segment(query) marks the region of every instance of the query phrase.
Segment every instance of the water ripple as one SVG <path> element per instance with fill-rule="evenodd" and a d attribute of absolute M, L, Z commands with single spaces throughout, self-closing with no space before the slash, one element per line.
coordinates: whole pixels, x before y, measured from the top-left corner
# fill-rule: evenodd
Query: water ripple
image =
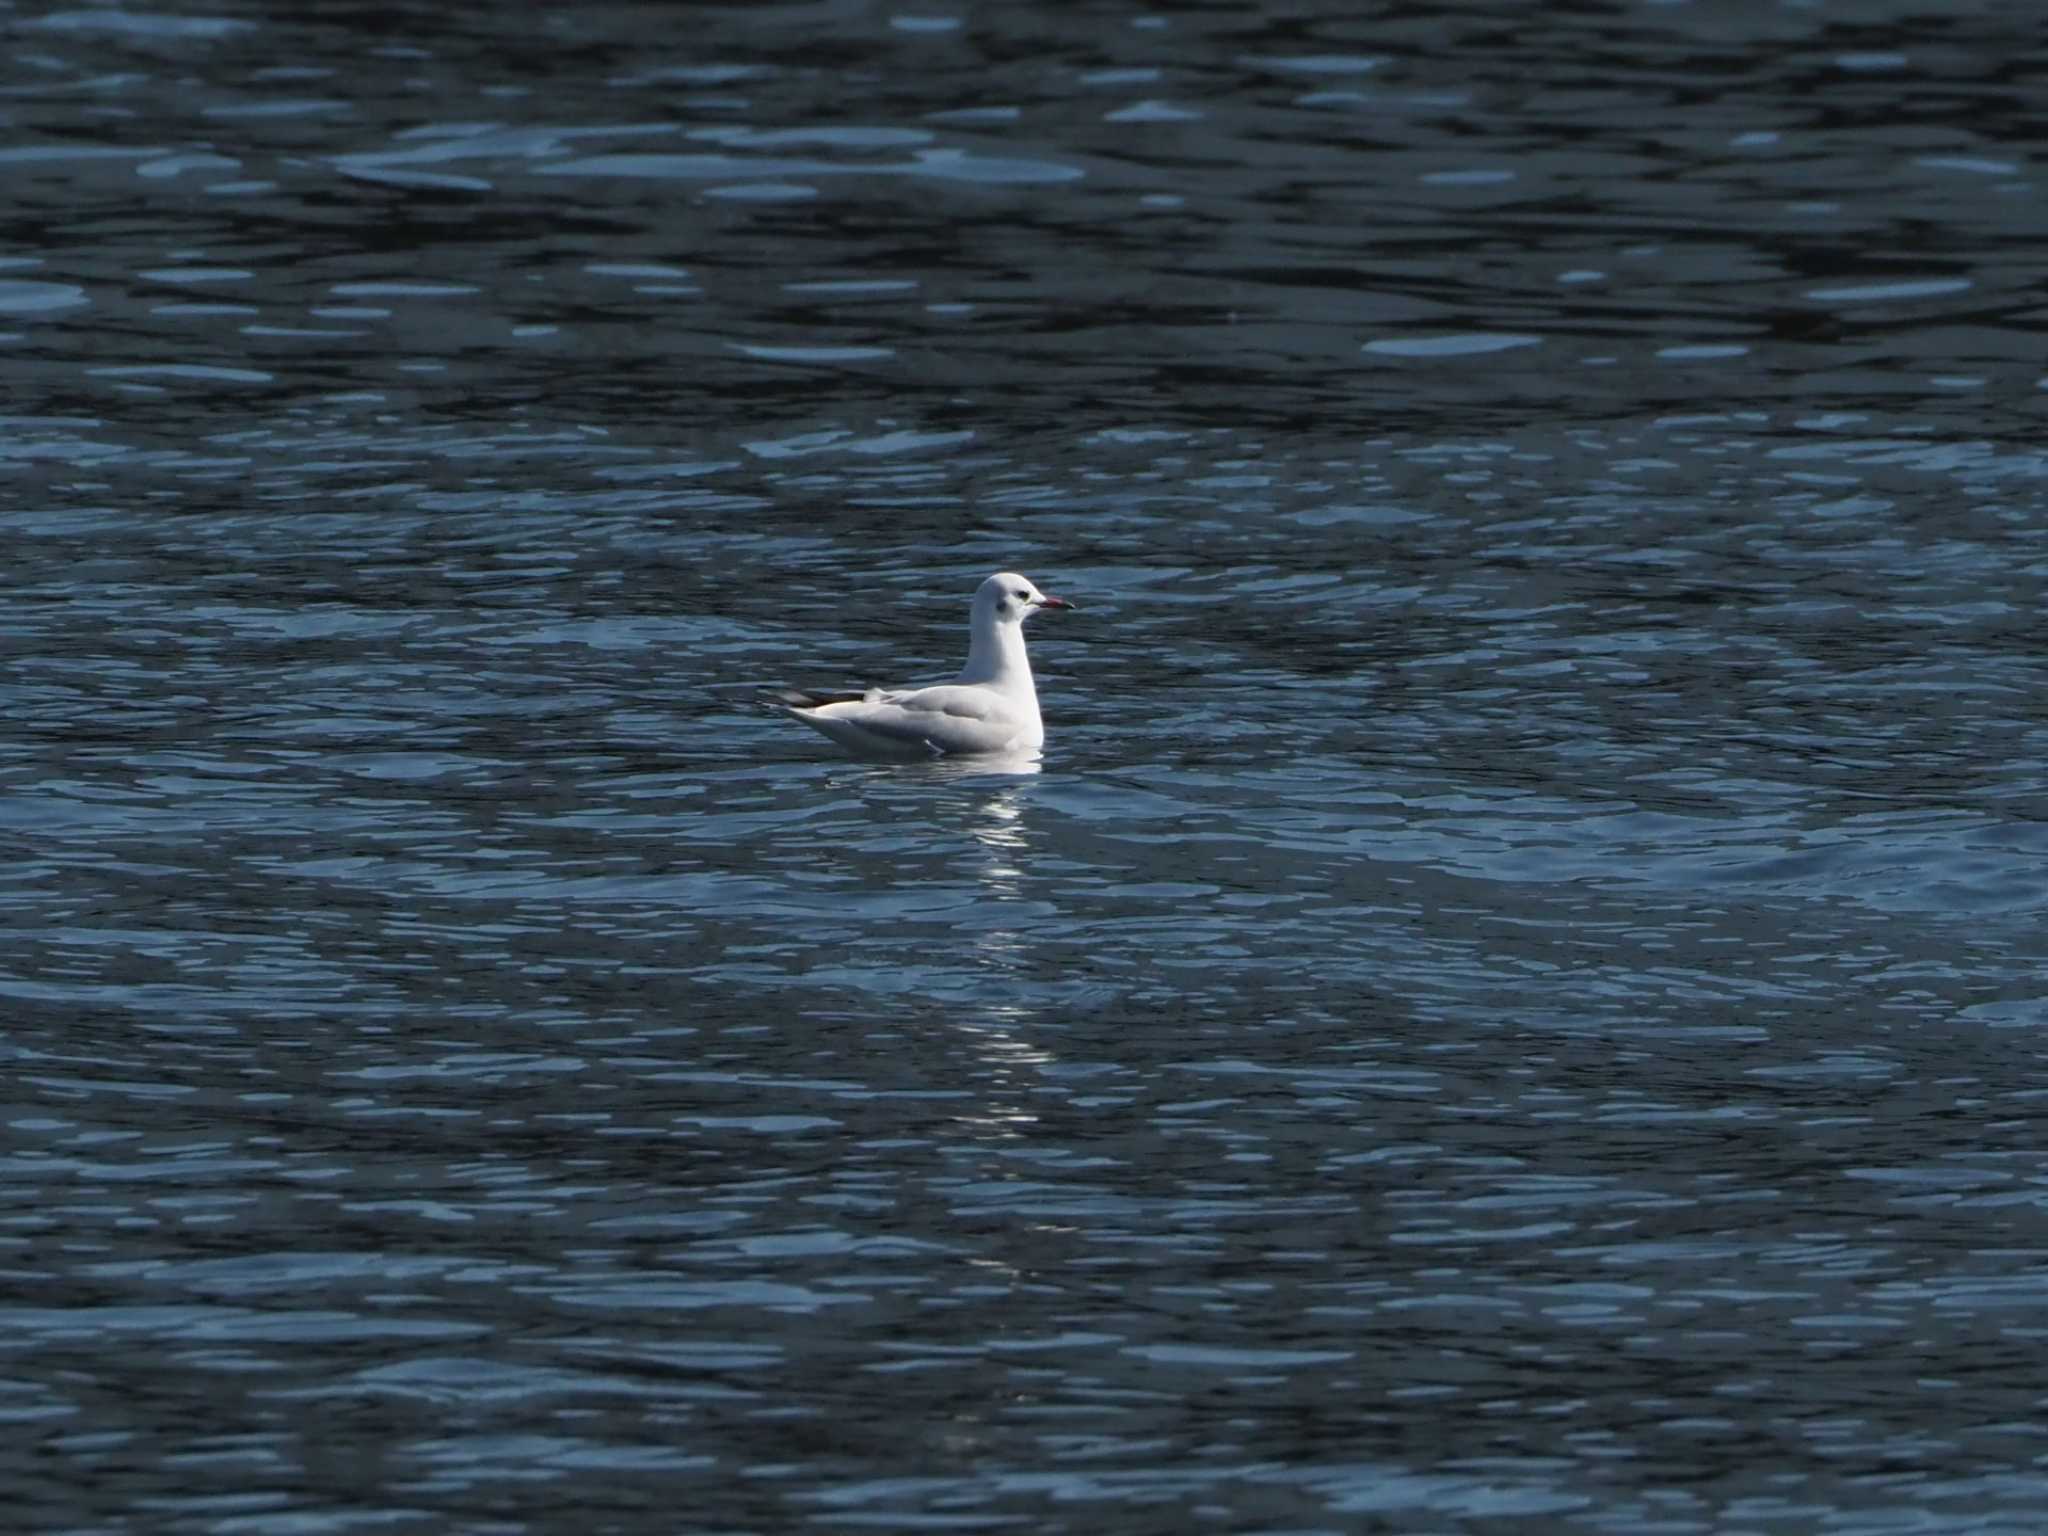
<path fill-rule="evenodd" d="M 641 1528 L 654 1508 L 720 1528 L 2032 1530 L 2043 1222 L 2043 723 L 2039 270 L 2029 240 L 2034 38 L 1988 9 L 1609 13 L 1481 4 L 1355 14 L 728 7 L 565 11 L 539 30 L 446 8 L 383 21 L 58 10 L 21 22 L 4 162 L 18 235 L 0 270 L 9 370 L 0 873 L 7 1483 L 25 1529 Z M 1049 741 L 1026 759 L 857 764 L 755 702 L 763 688 L 910 683 L 959 666 L 968 592 L 991 569 L 1023 568 L 1082 605 L 1031 630 Z"/>

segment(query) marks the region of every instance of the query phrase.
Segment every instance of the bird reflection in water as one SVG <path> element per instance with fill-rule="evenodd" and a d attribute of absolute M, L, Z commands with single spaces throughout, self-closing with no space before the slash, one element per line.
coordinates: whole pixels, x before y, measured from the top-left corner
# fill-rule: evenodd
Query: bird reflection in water
<path fill-rule="evenodd" d="M 983 889 L 972 919 L 971 946 L 980 964 L 995 975 L 990 997 L 962 1011 L 956 1023 L 981 1067 L 986 1090 L 973 1112 L 958 1118 L 978 1138 L 1015 1139 L 1039 1118 L 1024 1106 L 1039 1087 L 1039 1074 L 1058 1060 L 1035 1039 L 1041 1008 L 1019 991 L 1017 980 L 1030 964 L 1031 935 L 1021 924 L 1032 838 L 1028 818 L 1031 796 L 1028 778 L 1041 772 L 1039 753 L 936 763 L 928 770 L 937 776 L 974 782 L 977 790 L 966 827 L 983 852 L 977 874 Z"/>
<path fill-rule="evenodd" d="M 979 797 L 967 828 L 985 853 L 978 874 L 985 893 L 975 918 L 974 944 L 978 952 L 1005 971 L 1022 969 L 1026 936 L 1006 921 L 1002 904 L 1020 901 L 1031 842 L 1025 817 L 1029 799 L 1026 777 L 1040 773 L 1039 755 L 1035 752 L 1004 758 L 982 758 L 976 780 L 988 778 L 986 793 Z M 946 777 L 970 777 L 957 771 Z"/>
<path fill-rule="evenodd" d="M 998 779 L 1034 776 L 1042 772 L 1043 753 L 1036 749 L 1009 753 L 996 753 L 939 758 L 921 766 L 919 771 L 935 779 L 956 780 Z"/>

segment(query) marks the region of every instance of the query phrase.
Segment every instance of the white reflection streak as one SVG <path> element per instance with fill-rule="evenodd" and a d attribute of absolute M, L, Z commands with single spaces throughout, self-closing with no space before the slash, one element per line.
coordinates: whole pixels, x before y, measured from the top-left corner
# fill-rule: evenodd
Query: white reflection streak
<path fill-rule="evenodd" d="M 977 905 L 973 949 L 986 966 L 1002 1000 L 983 1003 L 960 1021 L 961 1032 L 982 1064 L 989 1089 L 974 1112 L 958 1118 L 975 1135 L 992 1139 L 1013 1139 L 1038 1117 L 1023 1107 L 1025 1095 L 1035 1090 L 1037 1074 L 1058 1058 L 1025 1037 L 1037 1014 L 1035 1005 L 1015 999 L 1015 985 L 1027 955 L 1028 937 L 1015 923 L 1003 921 L 1007 905 L 1024 901 L 1024 880 L 1033 842 L 1025 813 L 1030 800 L 1023 786 L 1013 782 L 996 787 L 976 805 L 967 829 L 984 851 L 979 877 L 984 891 Z M 966 760 L 947 777 L 999 776 L 1014 779 L 1041 772 L 1038 753 L 1023 756 Z"/>
<path fill-rule="evenodd" d="M 990 902 L 1021 900 L 1023 871 L 1021 862 L 1030 845 L 1022 823 L 1022 808 L 1018 792 L 1012 787 L 992 796 L 984 805 L 969 829 L 987 852 L 980 876 Z M 1020 946 L 1015 932 L 991 927 L 978 936 L 978 947 L 988 948 L 996 940 L 995 948 L 1007 955 L 1016 953 Z"/>
<path fill-rule="evenodd" d="M 1058 1060 L 1053 1054 L 1011 1032 L 1030 1023 L 1033 1010 L 1013 1004 L 1000 1004 L 976 1010 L 975 1016 L 961 1021 L 959 1028 L 981 1066 L 986 1089 L 974 1111 L 957 1115 L 958 1123 L 984 1139 L 1016 1139 L 1023 1127 L 1036 1123 L 1038 1117 L 1023 1106 L 1023 1096 L 1033 1090 L 1037 1073 Z"/>
<path fill-rule="evenodd" d="M 1023 899 L 1024 866 L 1032 846 L 1023 814 L 1027 801 L 1022 786 L 1012 783 L 996 789 L 980 804 L 968 830 L 986 851 L 979 877 L 985 889 L 977 914 L 976 949 L 1005 971 L 1017 970 L 1024 950 L 1023 934 L 1001 922 L 1003 904 Z M 1040 772 L 1040 754 L 1035 753 L 975 759 L 981 772 L 1015 778 Z"/>

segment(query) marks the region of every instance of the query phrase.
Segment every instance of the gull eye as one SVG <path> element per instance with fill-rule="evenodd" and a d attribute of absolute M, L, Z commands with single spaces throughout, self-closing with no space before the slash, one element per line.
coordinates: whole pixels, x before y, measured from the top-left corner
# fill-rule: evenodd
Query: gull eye
<path fill-rule="evenodd" d="M 1029 595 L 1028 592 L 1022 589 L 1018 589 L 1013 592 L 1013 596 L 1020 600 L 1026 599 Z"/>

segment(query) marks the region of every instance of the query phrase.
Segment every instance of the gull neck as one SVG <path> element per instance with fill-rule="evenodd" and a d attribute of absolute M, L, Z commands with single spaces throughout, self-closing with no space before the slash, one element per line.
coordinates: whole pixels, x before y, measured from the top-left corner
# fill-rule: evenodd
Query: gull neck
<path fill-rule="evenodd" d="M 959 683 L 980 683 L 1032 691 L 1032 674 L 1025 646 L 1022 623 L 1006 624 L 997 621 L 993 613 L 977 612 L 973 615 L 969 657 L 958 679 Z"/>

